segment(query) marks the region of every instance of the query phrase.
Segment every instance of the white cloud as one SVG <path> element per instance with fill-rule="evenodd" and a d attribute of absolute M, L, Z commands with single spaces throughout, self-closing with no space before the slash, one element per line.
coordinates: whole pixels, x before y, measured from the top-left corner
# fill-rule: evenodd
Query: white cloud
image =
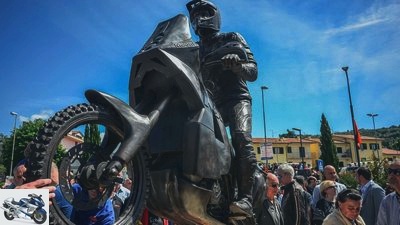
<path fill-rule="evenodd" d="M 342 76 L 341 66 L 347 65 L 351 67 L 351 80 L 356 79 L 360 80 L 372 77 L 377 78 L 379 73 L 379 82 L 391 82 L 400 79 L 390 72 L 398 70 L 399 60 L 400 43 L 397 38 L 399 32 L 396 21 L 400 12 L 400 8 L 398 4 L 382 7 L 375 5 L 352 18 L 347 18 L 350 22 L 340 27 L 326 30 L 316 27 L 305 18 L 299 17 L 295 14 L 287 14 L 278 10 L 274 11 L 275 15 L 269 14 L 262 19 L 264 15 L 260 13 L 260 19 L 267 23 L 262 25 L 265 29 L 257 30 L 262 34 L 258 35 L 266 40 L 266 46 L 273 44 L 283 50 L 279 53 L 269 57 L 273 57 L 272 63 L 281 63 L 278 70 L 273 74 L 279 83 L 283 83 L 287 86 L 301 88 L 303 94 L 327 93 L 342 88 L 346 85 Z M 298 89 L 294 88 L 291 96 L 295 96 Z M 287 90 L 282 90 L 282 97 L 287 94 Z"/>
<path fill-rule="evenodd" d="M 357 23 L 347 25 L 342 27 L 331 29 L 326 31 L 325 34 L 329 36 L 331 35 L 335 35 L 339 33 L 355 31 L 356 30 L 381 23 L 382 23 L 389 20 L 384 18 L 380 19 L 371 18 L 371 20 L 361 21 L 360 21 Z"/>
<path fill-rule="evenodd" d="M 51 117 L 54 113 L 54 111 L 52 110 L 42 110 L 40 113 L 31 115 L 30 117 L 23 116 L 19 116 L 19 118 L 21 122 L 32 121 L 36 119 L 41 119 L 46 120 Z"/>

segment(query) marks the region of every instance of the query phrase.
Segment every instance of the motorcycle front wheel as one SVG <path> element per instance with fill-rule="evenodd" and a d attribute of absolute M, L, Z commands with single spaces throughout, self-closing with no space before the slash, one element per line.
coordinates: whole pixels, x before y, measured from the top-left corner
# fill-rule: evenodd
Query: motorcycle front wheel
<path fill-rule="evenodd" d="M 47 218 L 47 214 L 44 212 L 37 210 L 35 210 L 32 215 L 32 219 L 36 222 L 35 223 L 39 224 L 43 224 L 46 220 Z"/>
<path fill-rule="evenodd" d="M 57 164 L 59 173 L 59 191 L 67 202 L 57 202 L 55 198 L 51 199 L 52 204 L 49 208 L 50 212 L 50 224 L 70 225 L 74 224 L 68 213 L 65 213 L 64 206 L 72 203 L 74 199 L 72 187 L 81 174 L 84 167 L 88 165 L 88 162 L 99 161 L 107 162 L 118 148 L 124 139 L 124 134 L 123 125 L 117 113 L 104 107 L 98 105 L 85 103 L 70 107 L 56 113 L 39 131 L 37 136 L 30 144 L 27 149 L 26 155 L 28 155 L 27 182 L 43 178 L 51 178 L 52 161 Z M 143 152 L 139 151 L 123 170 L 122 177 L 126 181 L 131 180 L 130 185 L 126 185 L 129 191 L 129 196 L 126 198 L 114 224 L 120 225 L 133 224 L 141 218 L 145 205 L 145 201 L 149 192 L 149 177 Z"/>
<path fill-rule="evenodd" d="M 4 215 L 7 220 L 13 220 L 14 218 L 13 214 L 11 213 L 7 213 L 9 212 L 4 211 Z"/>

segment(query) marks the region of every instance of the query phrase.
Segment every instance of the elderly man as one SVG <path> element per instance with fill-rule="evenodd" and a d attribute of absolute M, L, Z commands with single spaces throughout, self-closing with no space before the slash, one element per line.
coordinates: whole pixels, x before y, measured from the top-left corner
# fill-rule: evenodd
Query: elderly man
<path fill-rule="evenodd" d="M 307 225 L 311 224 L 309 216 L 311 209 L 304 190 L 294 179 L 294 171 L 293 167 L 288 164 L 283 164 L 278 167 L 277 172 L 279 180 L 282 185 L 283 195 L 281 204 L 284 221 L 284 225 Z"/>
<path fill-rule="evenodd" d="M 330 180 L 335 182 L 336 183 L 336 187 L 337 193 L 339 193 L 343 190 L 347 189 L 347 187 L 343 184 L 340 183 L 336 181 L 338 177 L 337 176 L 336 170 L 333 166 L 329 165 L 328 165 L 324 167 L 323 175 L 325 179 L 323 180 Z M 320 191 L 320 185 L 318 185 L 314 188 L 313 193 L 312 205 L 314 208 L 316 204 L 321 197 L 322 197 Z"/>
<path fill-rule="evenodd" d="M 389 166 L 388 171 L 388 181 L 391 186 L 395 191 L 386 196 L 382 201 L 380 207 L 377 221 L 376 225 L 398 225 L 400 220 L 400 160 L 397 159 Z"/>
<path fill-rule="evenodd" d="M 262 209 L 261 207 L 261 212 L 257 219 L 258 224 L 279 225 L 283 225 L 284 223 L 283 216 L 282 214 L 280 205 L 276 198 L 277 194 L 279 191 L 279 181 L 277 177 L 273 174 L 272 173 L 268 173 L 267 177 L 266 188 L 265 194 L 266 198 L 263 202 Z"/>
<path fill-rule="evenodd" d="M 375 225 L 376 223 L 380 205 L 382 200 L 385 196 L 385 192 L 383 188 L 374 182 L 372 179 L 371 171 L 365 167 L 359 167 L 356 172 L 356 178 L 361 187 L 360 191 L 362 195 L 362 206 L 360 214 L 364 221 L 366 225 Z"/>

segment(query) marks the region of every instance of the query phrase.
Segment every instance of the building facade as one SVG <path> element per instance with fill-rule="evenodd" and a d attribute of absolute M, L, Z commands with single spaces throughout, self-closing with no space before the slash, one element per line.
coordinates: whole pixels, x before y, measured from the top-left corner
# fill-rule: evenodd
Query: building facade
<path fill-rule="evenodd" d="M 396 159 L 400 159 L 400 151 L 398 150 L 386 149 L 388 148 L 382 148 L 382 154 L 383 158 L 387 159 L 389 161 L 394 161 Z"/>
<path fill-rule="evenodd" d="M 79 144 L 83 143 L 83 134 L 79 131 L 71 131 L 62 139 L 60 144 L 67 150 L 68 150 L 73 147 Z"/>
<path fill-rule="evenodd" d="M 303 159 L 305 164 L 311 166 L 315 164 L 315 160 L 319 159 L 319 142 L 315 141 L 316 140 L 304 139 L 300 140 L 299 138 L 267 138 L 267 141 L 263 138 L 253 138 L 253 144 L 256 154 L 257 160 L 261 163 L 265 164 L 268 160 L 268 164 L 294 163 L 300 163 Z M 264 143 L 272 143 L 273 158 L 267 160 L 263 159 L 262 152 L 261 150 Z M 304 147 L 304 157 L 301 157 L 300 152 L 300 147 Z"/>
<path fill-rule="evenodd" d="M 346 166 L 357 161 L 357 154 L 355 146 L 354 137 L 353 135 L 343 135 L 333 134 L 332 137 L 336 146 L 336 148 L 339 160 L 339 167 Z M 358 152 L 360 161 L 365 163 L 373 161 L 374 157 L 378 158 L 382 158 L 382 150 L 381 148 L 383 139 L 372 137 L 365 136 L 361 136 L 362 143 Z"/>
<path fill-rule="evenodd" d="M 262 146 L 266 143 L 272 144 L 273 155 L 272 159 L 268 159 L 268 164 L 299 163 L 304 160 L 305 164 L 315 168 L 316 164 L 316 160 L 318 160 L 321 154 L 319 138 L 313 138 L 303 137 L 300 143 L 300 138 L 267 138 L 266 140 L 263 138 L 253 138 L 253 144 L 258 162 L 264 164 L 267 162 L 263 157 L 262 152 Z M 360 162 L 366 163 L 372 161 L 374 157 L 381 159 L 385 158 L 391 161 L 395 158 L 400 158 L 400 151 L 381 148 L 383 139 L 372 137 L 362 136 L 362 142 L 361 147 L 358 152 L 359 152 Z M 332 138 L 335 144 L 340 167 L 348 166 L 357 162 L 357 153 L 355 149 L 355 144 L 353 135 L 345 135 L 333 134 Z M 300 146 L 304 147 L 305 153 L 303 159 L 300 155 Z"/>

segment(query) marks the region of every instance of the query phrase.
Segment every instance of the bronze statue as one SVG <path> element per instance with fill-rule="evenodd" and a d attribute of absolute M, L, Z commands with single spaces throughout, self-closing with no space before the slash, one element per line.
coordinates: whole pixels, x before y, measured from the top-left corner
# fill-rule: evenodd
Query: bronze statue
<path fill-rule="evenodd" d="M 221 20 L 219 10 L 214 4 L 209 1 L 201 0 L 193 0 L 186 5 L 190 15 L 190 21 L 195 32 L 200 38 L 199 45 L 200 49 L 201 71 L 203 80 L 213 100 L 222 116 L 224 123 L 229 126 L 236 157 L 238 188 L 238 200 L 229 207 L 233 213 L 243 213 L 248 217 L 252 216 L 252 190 L 256 160 L 253 150 L 251 133 L 252 129 L 252 121 L 251 98 L 246 82 L 256 80 L 258 71 L 257 66 L 252 53 L 243 37 L 238 33 L 231 32 L 227 33 L 220 33 Z M 245 53 L 245 58 L 241 58 L 234 52 L 225 51 L 221 52 L 216 52 L 216 50 L 230 43 L 234 43 L 243 46 Z M 222 64 L 217 65 L 209 63 L 216 59 L 222 59 Z"/>
<path fill-rule="evenodd" d="M 45 124 L 28 148 L 27 181 L 50 177 L 51 162 L 55 158 L 59 159 L 59 186 L 61 195 L 76 209 L 87 211 L 105 204 L 112 194 L 116 183 L 122 182 L 120 175 L 121 170 L 132 180 L 129 197 L 125 200 L 115 224 L 132 224 L 140 218 L 145 207 L 157 216 L 166 218 L 178 224 L 192 225 L 199 224 L 234 224 L 251 225 L 256 224 L 252 211 L 251 201 L 255 212 L 262 201 L 265 181 L 260 168 L 255 171 L 255 160 L 251 145 L 251 99 L 244 81 L 257 76 L 256 65 L 245 41 L 237 33 L 217 34 L 225 43 L 215 44 L 210 54 L 204 55 L 206 45 L 195 43 L 191 38 L 188 18 L 183 15 L 178 15 L 170 19 L 159 23 L 152 35 L 133 59 L 129 84 L 129 105 L 113 96 L 94 90 L 88 90 L 85 94 L 88 102 L 69 107 L 57 113 Z M 62 141 L 71 131 L 80 130 L 85 124 L 97 124 L 104 135 L 100 143 L 82 142 L 66 150 L 66 156 L 56 150 Z M 81 200 L 72 190 L 74 178 L 84 191 L 95 189 L 102 190 L 102 196 L 93 201 Z M 50 210 L 50 220 L 57 224 L 73 224 L 70 219 L 63 215 L 59 205 L 53 198 Z M 234 149 L 228 138 L 224 122 L 230 125 Z M 221 95 L 210 86 L 214 82 L 216 89 L 221 88 L 230 95 Z M 236 204 L 230 205 L 235 200 L 237 183 L 239 188 L 239 199 Z M 217 81 L 221 75 L 228 75 L 235 79 Z M 233 86 L 219 86 L 225 82 Z"/>

